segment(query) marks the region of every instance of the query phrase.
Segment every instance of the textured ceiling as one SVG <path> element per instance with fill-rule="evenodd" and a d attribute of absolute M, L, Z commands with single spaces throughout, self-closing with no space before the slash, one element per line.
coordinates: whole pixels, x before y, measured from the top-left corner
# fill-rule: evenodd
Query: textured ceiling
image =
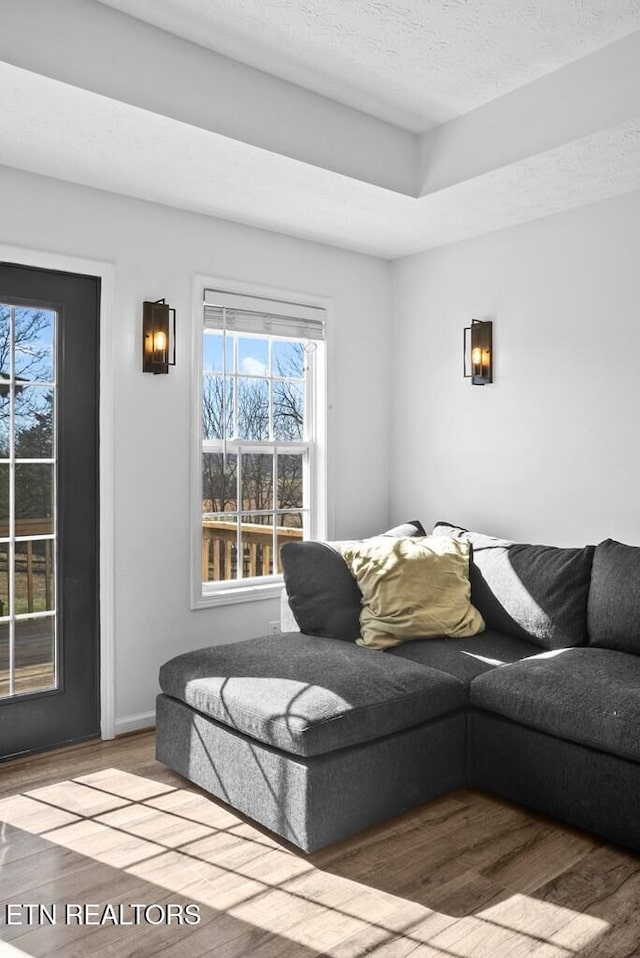
<path fill-rule="evenodd" d="M 473 0 L 268 0 L 152 0 L 154 20 L 183 13 L 179 33 L 195 32 L 194 9 L 203 11 L 195 45 L 111 7 L 142 11 L 146 0 L 2 0 L 2 27 L 0 31 L 0 164 L 187 210 L 392 259 L 640 189 L 640 29 L 609 43 L 640 19 L 640 0 Z M 324 74 L 340 91 L 376 100 L 375 89 L 401 104 L 395 117 L 422 110 L 420 123 L 498 97 L 419 136 L 206 49 L 212 34 L 220 50 L 231 36 L 247 62 L 259 48 L 274 53 L 281 42 L 276 73 L 294 62 L 298 80 L 318 73 L 324 50 Z M 524 81 L 580 54 L 586 55 L 531 82 Z M 497 96 L 516 83 L 525 83 L 507 95 Z"/>
<path fill-rule="evenodd" d="M 469 237 L 640 188 L 640 119 L 629 121 L 417 199 L 337 174 L 135 107 L 0 62 L 0 124 L 7 133 L 0 138 L 0 163 L 38 173 L 383 257 L 393 258 Z"/>
<path fill-rule="evenodd" d="M 164 0 L 100 0 L 108 5 L 184 38 L 417 133 L 466 112 L 556 70 L 640 28 L 640 0 L 396 0 Z"/>

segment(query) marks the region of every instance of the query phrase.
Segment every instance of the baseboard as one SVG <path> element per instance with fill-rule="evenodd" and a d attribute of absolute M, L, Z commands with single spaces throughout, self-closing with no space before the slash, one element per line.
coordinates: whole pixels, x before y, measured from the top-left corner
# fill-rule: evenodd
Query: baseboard
<path fill-rule="evenodd" d="M 116 736 L 130 732 L 153 728 L 155 727 L 155 711 L 122 717 L 115 720 L 115 732 Z"/>

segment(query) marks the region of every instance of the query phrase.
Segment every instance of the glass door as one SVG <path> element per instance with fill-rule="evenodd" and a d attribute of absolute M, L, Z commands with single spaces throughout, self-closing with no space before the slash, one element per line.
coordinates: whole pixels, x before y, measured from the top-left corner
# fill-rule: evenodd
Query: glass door
<path fill-rule="evenodd" d="M 98 735 L 98 717 L 98 377 L 99 279 L 0 263 L 0 760 Z"/>
<path fill-rule="evenodd" d="M 58 688 L 58 649 L 56 623 L 56 488 L 56 386 L 55 351 L 57 311 L 9 303 L 0 303 L 0 698 L 10 697 Z"/>

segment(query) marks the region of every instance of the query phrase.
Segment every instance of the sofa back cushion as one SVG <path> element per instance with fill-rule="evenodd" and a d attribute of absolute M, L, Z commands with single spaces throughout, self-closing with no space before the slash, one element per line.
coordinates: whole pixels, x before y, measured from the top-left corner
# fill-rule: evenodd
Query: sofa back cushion
<path fill-rule="evenodd" d="M 470 601 L 469 560 L 471 547 L 468 541 L 447 536 L 401 537 L 383 536 L 343 548 L 342 554 L 363 595 L 358 644 L 369 648 L 384 649 L 391 648 L 409 640 L 443 635 L 458 638 L 473 636 L 484 629 L 484 621 Z"/>
<path fill-rule="evenodd" d="M 624 544 L 608 538 L 598 545 L 595 550 L 588 602 L 588 630 L 591 644 L 597 646 L 640 655 L 640 548 Z"/>
<path fill-rule="evenodd" d="M 366 540 L 349 540 L 349 542 L 324 542 L 308 541 L 286 543 L 281 550 L 281 560 L 285 585 L 291 610 L 302 633 L 353 642 L 360 636 L 360 618 L 362 595 L 341 554 L 341 549 L 350 543 L 356 543 Z M 425 530 L 419 521 L 415 520 L 390 529 L 384 535 L 398 538 L 425 535 Z"/>
<path fill-rule="evenodd" d="M 487 628 L 530 641 L 545 649 L 554 649 L 584 645 L 588 641 L 587 622 L 587 604 L 594 546 L 575 549 L 517 543 L 473 532 L 446 522 L 437 522 L 433 534 L 440 535 L 446 534 L 470 540 L 473 548 L 470 572 L 472 603 L 484 618 Z"/>

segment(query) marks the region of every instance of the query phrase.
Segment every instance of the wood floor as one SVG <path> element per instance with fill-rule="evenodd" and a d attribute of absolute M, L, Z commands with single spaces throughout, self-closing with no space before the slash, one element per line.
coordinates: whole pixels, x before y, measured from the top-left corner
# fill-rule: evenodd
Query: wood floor
<path fill-rule="evenodd" d="M 314 956 L 396 958 L 627 958 L 640 955 L 640 857 L 483 793 L 461 790 L 314 855 L 305 855 L 280 842 L 154 762 L 152 733 L 148 733 L 0 766 L 0 957 L 66 958 L 310 958 Z M 156 905 L 146 913 L 153 922 L 189 904 L 199 906 L 200 924 L 113 924 L 63 924 L 64 909 L 67 904 L 96 906 L 87 917 L 97 921 L 106 913 L 133 920 L 131 905 Z M 28 922 L 26 910 L 9 912 L 20 924 L 6 924 L 8 904 L 56 906 L 56 924 Z"/>

